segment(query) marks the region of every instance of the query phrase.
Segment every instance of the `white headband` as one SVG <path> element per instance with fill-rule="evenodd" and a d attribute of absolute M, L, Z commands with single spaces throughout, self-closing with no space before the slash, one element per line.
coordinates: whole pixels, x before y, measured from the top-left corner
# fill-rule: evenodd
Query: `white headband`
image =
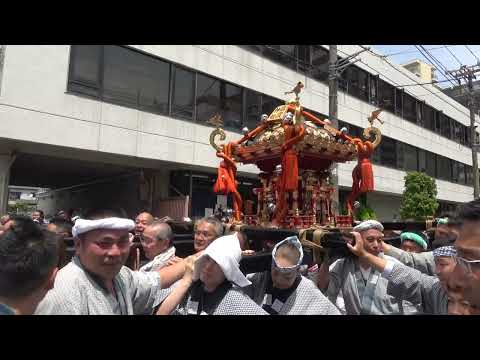
<path fill-rule="evenodd" d="M 107 218 L 95 220 L 90 220 L 80 219 L 76 220 L 74 225 L 72 229 L 72 233 L 73 237 L 77 237 L 79 235 L 93 230 L 100 229 L 125 230 L 129 231 L 134 229 L 135 225 L 133 220 L 124 218 L 110 217 L 112 218 Z"/>
<path fill-rule="evenodd" d="M 375 230 L 383 231 L 384 229 L 383 225 L 379 222 L 375 220 L 366 220 L 361 223 L 353 228 L 353 231 L 360 232 L 372 229 L 377 229 Z"/>

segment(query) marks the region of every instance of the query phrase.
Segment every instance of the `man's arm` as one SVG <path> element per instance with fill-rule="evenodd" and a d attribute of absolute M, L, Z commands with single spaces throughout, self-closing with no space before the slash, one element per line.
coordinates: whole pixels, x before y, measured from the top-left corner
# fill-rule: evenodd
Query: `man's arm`
<path fill-rule="evenodd" d="M 189 256 L 185 261 L 186 268 L 185 273 L 183 277 L 179 283 L 162 303 L 158 310 L 156 314 L 159 315 L 167 315 L 171 314 L 180 303 L 183 299 L 187 293 L 192 283 L 193 270 L 195 258 L 194 256 Z"/>
<path fill-rule="evenodd" d="M 161 284 L 161 288 L 164 289 L 169 287 L 184 276 L 186 269 L 186 259 L 182 259 L 182 260 L 169 266 L 164 267 L 156 271 L 160 274 Z"/>
<path fill-rule="evenodd" d="M 323 292 L 324 292 L 328 289 L 329 281 L 329 270 L 328 261 L 324 260 L 321 265 L 318 272 L 317 279 L 317 287 Z"/>
<path fill-rule="evenodd" d="M 384 242 L 382 245 L 384 253 L 385 254 L 394 258 L 398 260 L 407 266 L 411 267 L 423 273 L 431 276 L 435 275 L 435 263 L 433 255 L 433 252 L 413 253 L 407 252 L 388 244 Z"/>
<path fill-rule="evenodd" d="M 186 269 L 186 259 L 181 259 L 177 262 L 176 262 L 171 265 L 162 268 L 158 270 L 161 280 L 161 285 L 162 289 L 168 288 L 173 284 L 182 278 L 185 273 Z M 196 259 L 204 252 L 202 251 L 190 256 L 192 256 Z"/>
<path fill-rule="evenodd" d="M 356 241 L 355 246 L 347 245 L 352 252 L 360 258 L 365 260 L 389 280 L 387 291 L 390 295 L 396 298 L 409 301 L 413 303 L 421 303 L 426 313 L 439 313 L 440 309 L 438 305 L 443 301 L 446 294 L 441 285 L 438 278 L 424 274 L 413 268 L 378 257 L 366 252 L 363 246 L 363 240 L 359 233 L 353 232 Z"/>

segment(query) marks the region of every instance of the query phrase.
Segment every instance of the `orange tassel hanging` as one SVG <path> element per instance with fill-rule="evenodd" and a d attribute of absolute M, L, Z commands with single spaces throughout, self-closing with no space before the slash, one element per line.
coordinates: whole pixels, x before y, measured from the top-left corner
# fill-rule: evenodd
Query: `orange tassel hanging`
<path fill-rule="evenodd" d="M 298 158 L 295 150 L 290 148 L 285 153 L 282 160 L 282 183 L 283 191 L 292 191 L 297 190 L 298 184 Z"/>
<path fill-rule="evenodd" d="M 220 166 L 218 168 L 218 173 L 216 182 L 213 189 L 215 193 L 223 194 L 227 194 L 228 192 L 228 180 L 229 176 L 228 171 L 226 167 L 225 161 L 221 161 Z"/>
<path fill-rule="evenodd" d="M 372 164 L 368 158 L 363 158 L 361 162 L 361 183 L 360 192 L 363 193 L 367 192 L 375 190 L 374 189 L 374 181 Z"/>

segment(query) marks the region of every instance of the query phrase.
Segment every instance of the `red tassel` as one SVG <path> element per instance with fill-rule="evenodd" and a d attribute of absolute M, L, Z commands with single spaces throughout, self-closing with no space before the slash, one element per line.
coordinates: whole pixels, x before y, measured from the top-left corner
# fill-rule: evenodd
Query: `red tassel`
<path fill-rule="evenodd" d="M 290 149 L 285 152 L 282 161 L 282 173 L 283 191 L 292 191 L 297 190 L 298 184 L 298 159 L 295 150 Z"/>
<path fill-rule="evenodd" d="M 212 190 L 216 193 L 223 194 L 227 194 L 228 192 L 228 183 L 229 175 L 224 161 L 222 161 L 219 166 L 218 171 L 217 179 Z"/>
<path fill-rule="evenodd" d="M 372 164 L 368 158 L 364 158 L 361 162 L 361 181 L 360 192 L 363 193 L 367 192 L 375 190 L 374 189 L 374 181 Z"/>

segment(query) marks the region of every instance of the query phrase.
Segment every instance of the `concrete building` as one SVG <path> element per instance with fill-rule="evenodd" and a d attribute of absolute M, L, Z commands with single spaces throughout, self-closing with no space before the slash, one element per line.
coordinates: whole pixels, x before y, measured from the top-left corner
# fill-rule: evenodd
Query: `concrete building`
<path fill-rule="evenodd" d="M 468 106 L 468 101 L 469 97 L 467 91 L 468 89 L 466 84 L 462 84 L 454 87 L 444 88 L 444 93 L 454 99 L 460 103 L 464 106 Z M 477 105 L 476 109 L 477 114 L 480 114 L 480 108 L 478 104 L 480 104 L 480 81 L 473 81 L 473 91 L 475 102 Z"/>
<path fill-rule="evenodd" d="M 215 197 L 212 190 L 219 161 L 209 143 L 210 126 L 205 122 L 217 112 L 223 116 L 228 140 L 238 139 L 242 126 L 253 128 L 263 113 L 270 112 L 285 99 L 284 93 L 300 80 L 306 85 L 301 97 L 304 107 L 320 116 L 328 113 L 328 45 L 280 45 L 132 45 L 126 46 L 2 45 L 3 61 L 0 68 L 0 183 L 46 187 L 55 189 L 44 196 L 44 207 L 86 208 L 97 204 L 123 207 L 131 217 L 142 208 L 155 212 L 159 202 L 174 197 L 189 197 L 191 217 L 203 216 L 224 199 Z M 470 142 L 467 126 L 469 122 L 469 110 L 430 85 L 402 87 L 397 85 L 424 82 L 404 68 L 370 52 L 360 54 L 361 61 L 347 69 L 340 80 L 339 117 L 353 135 L 368 125 L 367 118 L 378 106 L 386 110 L 379 117 L 386 122 L 381 127 L 384 139 L 373 159 L 376 191 L 368 195 L 368 202 L 383 220 L 397 218 L 404 177 L 407 170 L 421 170 L 436 178 L 442 208 L 473 199 Z M 245 198 L 252 197 L 251 189 L 257 184 L 255 167 L 239 165 L 240 191 Z M 340 200 L 344 201 L 350 184 L 354 162 L 339 165 Z M 338 45 L 340 57 L 357 52 L 361 47 L 354 45 Z"/>
<path fill-rule="evenodd" d="M 8 203 L 9 211 L 10 213 L 25 214 L 29 214 L 35 210 L 37 205 L 38 199 L 38 194 L 49 190 L 35 187 L 15 186 L 8 186 L 9 194 Z"/>
<path fill-rule="evenodd" d="M 432 82 L 438 79 L 437 78 L 435 73 L 436 69 L 435 67 L 420 60 L 416 59 L 402 65 L 406 69 L 414 74 L 418 77 L 424 82 Z"/>

